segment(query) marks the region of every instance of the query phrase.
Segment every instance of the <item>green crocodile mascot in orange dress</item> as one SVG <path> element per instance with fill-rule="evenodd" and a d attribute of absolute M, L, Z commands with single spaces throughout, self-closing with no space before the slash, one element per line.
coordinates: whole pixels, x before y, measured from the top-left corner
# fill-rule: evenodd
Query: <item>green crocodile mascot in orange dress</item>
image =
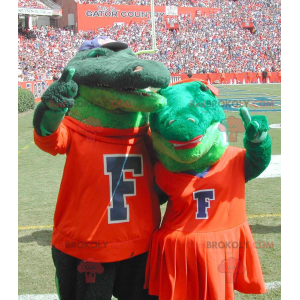
<path fill-rule="evenodd" d="M 262 272 L 256 248 L 246 216 L 245 193 L 245 183 L 259 175 L 268 166 L 271 156 L 271 141 L 268 133 L 268 122 L 265 116 L 251 117 L 246 107 L 240 108 L 240 114 L 245 126 L 244 149 L 228 146 L 226 129 L 224 125 L 225 115 L 217 100 L 217 89 L 194 78 L 157 91 L 167 99 L 167 105 L 149 115 L 152 140 L 159 160 L 155 165 L 154 172 L 157 185 L 169 198 L 164 218 L 161 227 L 153 234 L 148 259 L 145 288 L 149 288 L 149 294 L 159 296 L 159 300 L 225 300 L 234 299 L 234 289 L 244 293 L 260 294 L 266 291 Z"/>

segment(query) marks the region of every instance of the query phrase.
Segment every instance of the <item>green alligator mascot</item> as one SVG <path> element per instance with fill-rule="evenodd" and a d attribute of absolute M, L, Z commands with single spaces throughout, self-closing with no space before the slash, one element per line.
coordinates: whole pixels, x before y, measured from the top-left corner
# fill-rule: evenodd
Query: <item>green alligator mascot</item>
<path fill-rule="evenodd" d="M 113 295 L 121 300 L 140 300 L 157 298 L 148 295 L 147 291 L 143 288 L 148 247 L 152 233 L 160 225 L 160 209 L 158 195 L 154 188 L 153 165 L 155 158 L 150 138 L 149 113 L 163 107 L 166 103 L 165 97 L 149 91 L 148 87 L 166 88 L 170 80 L 170 73 L 162 63 L 139 59 L 127 44 L 114 41 L 107 37 L 98 37 L 92 40 L 84 42 L 77 53 L 63 71 L 61 78 L 50 86 L 42 96 L 42 102 L 37 106 L 34 116 L 34 141 L 40 149 L 53 155 L 66 154 L 65 166 L 55 211 L 52 241 L 52 255 L 56 271 L 56 286 L 60 300 L 110 300 Z"/>
<path fill-rule="evenodd" d="M 265 285 L 258 256 L 246 216 L 245 197 L 245 183 L 256 177 L 268 166 L 271 156 L 271 141 L 268 133 L 268 123 L 265 116 L 255 116 L 251 117 L 246 107 L 240 108 L 240 115 L 245 127 L 244 149 L 229 146 L 227 139 L 225 115 L 219 104 L 215 87 L 195 79 L 189 79 L 158 91 L 159 94 L 167 98 L 167 105 L 150 114 L 151 137 L 159 160 L 155 165 L 154 170 L 155 179 L 159 189 L 168 195 L 169 199 L 161 227 L 153 234 L 147 262 L 145 288 L 149 288 L 149 294 L 159 296 L 159 300 L 189 300 L 217 300 L 234 299 L 234 289 L 244 293 L 265 294 Z"/>

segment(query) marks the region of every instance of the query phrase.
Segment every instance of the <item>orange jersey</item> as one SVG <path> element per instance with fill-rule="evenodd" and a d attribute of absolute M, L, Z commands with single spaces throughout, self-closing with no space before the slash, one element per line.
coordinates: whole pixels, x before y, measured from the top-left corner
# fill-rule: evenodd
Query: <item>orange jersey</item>
<path fill-rule="evenodd" d="M 160 225 L 160 210 L 158 198 L 153 188 L 154 184 L 152 167 L 145 142 L 148 126 L 137 128 L 120 130 L 100 127 L 88 126 L 70 117 L 65 118 L 55 133 L 45 137 L 40 137 L 35 131 L 34 136 L 35 142 L 39 148 L 53 155 L 60 154 L 67 154 L 63 176 L 55 210 L 52 243 L 56 248 L 67 254 L 83 260 L 90 258 L 97 259 L 102 262 L 110 262 L 123 260 L 148 251 L 149 241 L 154 230 Z"/>
<path fill-rule="evenodd" d="M 246 218 L 244 165 L 245 157 L 245 150 L 233 147 L 228 147 L 218 163 L 205 172 L 198 174 L 192 172 L 170 173 L 160 162 L 155 165 L 155 176 L 158 186 L 170 196 L 161 228 L 156 231 L 153 236 L 148 257 L 145 287 L 149 289 L 149 294 L 158 295 L 160 300 L 183 300 L 187 299 L 204 300 L 217 300 L 234 299 L 234 289 L 244 293 L 265 293 L 265 285 L 259 260 L 252 235 Z"/>

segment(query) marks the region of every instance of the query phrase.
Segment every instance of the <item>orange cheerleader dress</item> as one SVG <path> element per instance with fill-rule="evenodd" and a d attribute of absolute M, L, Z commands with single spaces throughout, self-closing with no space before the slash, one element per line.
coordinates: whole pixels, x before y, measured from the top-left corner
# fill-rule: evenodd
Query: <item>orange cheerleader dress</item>
<path fill-rule="evenodd" d="M 149 295 L 158 295 L 160 300 L 224 300 L 234 299 L 234 290 L 249 294 L 261 294 L 266 292 L 264 280 L 260 263 L 254 240 L 246 218 L 244 166 L 245 158 L 245 149 L 238 148 L 229 146 L 219 161 L 209 169 L 201 173 L 196 173 L 191 171 L 174 173 L 170 172 L 158 161 L 154 169 L 156 181 L 161 190 L 170 195 L 166 211 L 161 227 L 154 232 L 151 241 L 146 270 L 145 287 L 149 289 Z"/>

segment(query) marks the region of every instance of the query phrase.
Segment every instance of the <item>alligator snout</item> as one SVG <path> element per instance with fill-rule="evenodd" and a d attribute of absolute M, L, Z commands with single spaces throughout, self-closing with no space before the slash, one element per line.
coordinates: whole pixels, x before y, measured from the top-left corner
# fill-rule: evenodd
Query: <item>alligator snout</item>
<path fill-rule="evenodd" d="M 137 89 L 143 89 L 149 87 L 149 86 L 157 88 L 166 88 L 170 81 L 170 73 L 167 68 L 160 62 L 152 60 L 145 60 L 137 58 L 133 51 L 131 49 L 127 49 L 115 52 L 108 49 L 100 48 L 95 50 L 87 50 L 78 52 L 74 58 L 68 63 L 68 67 L 72 67 L 76 70 L 73 79 L 76 83 L 89 86 L 107 86 L 111 88 L 120 89 L 132 88 Z"/>

